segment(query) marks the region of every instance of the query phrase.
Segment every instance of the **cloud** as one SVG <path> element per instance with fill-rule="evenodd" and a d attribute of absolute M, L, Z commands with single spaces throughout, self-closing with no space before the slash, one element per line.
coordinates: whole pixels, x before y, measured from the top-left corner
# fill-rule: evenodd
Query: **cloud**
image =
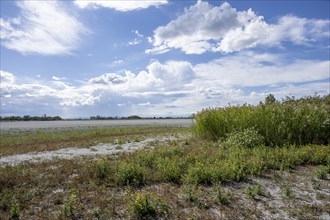
<path fill-rule="evenodd" d="M 128 42 L 128 43 L 130 46 L 137 45 L 141 43 L 141 40 L 135 38 L 133 41 Z"/>
<path fill-rule="evenodd" d="M 71 14 L 63 3 L 55 1 L 21 1 L 16 4 L 20 9 L 20 14 L 17 18 L 3 19 L 0 20 L 1 36 L 2 45 L 9 49 L 17 51 L 24 54 L 37 54 L 48 55 L 69 54 L 80 45 L 81 37 L 89 32 L 85 26 L 77 20 L 77 18 L 72 13 Z"/>
<path fill-rule="evenodd" d="M 57 81 L 63 80 L 67 78 L 66 77 L 62 77 L 52 76 L 52 80 Z"/>
<path fill-rule="evenodd" d="M 123 77 L 117 74 L 113 73 L 107 73 L 97 77 L 93 78 L 89 80 L 89 83 L 94 84 L 102 84 L 106 85 L 111 84 L 121 84 L 127 82 L 127 77 Z"/>
<path fill-rule="evenodd" d="M 269 24 L 265 21 L 263 16 L 258 15 L 251 9 L 244 11 L 238 11 L 226 2 L 219 6 L 215 7 L 206 2 L 198 1 L 196 4 L 185 10 L 184 14 L 173 20 L 164 26 L 161 26 L 154 30 L 154 37 L 148 40 L 153 44 L 154 48 L 146 50 L 146 53 L 154 53 L 158 54 L 167 52 L 171 49 L 179 49 L 188 54 L 202 54 L 208 51 L 227 53 L 260 46 L 266 46 L 268 47 L 279 46 L 284 42 L 290 42 L 294 44 L 309 46 L 321 39 L 325 39 L 329 37 L 329 30 L 330 20 L 322 20 L 301 18 L 287 15 L 280 18 L 276 24 Z"/>
<path fill-rule="evenodd" d="M 1 108 L 3 114 L 17 108 L 23 115 L 27 108 L 34 114 L 44 114 L 46 110 L 61 112 L 68 117 L 79 117 L 99 114 L 112 116 L 139 115 L 143 116 L 186 115 L 198 112 L 203 108 L 245 103 L 258 104 L 267 94 L 272 93 L 279 99 L 288 96 L 302 97 L 308 95 L 312 95 L 316 92 L 321 95 L 329 94 L 329 69 L 330 61 L 324 60 L 287 59 L 286 55 L 270 53 L 242 52 L 231 54 L 209 62 L 193 65 L 186 61 L 175 61 L 171 60 L 166 62 L 153 61 L 137 74 L 127 70 L 123 74 L 115 73 L 105 73 L 73 85 L 60 79 L 48 82 L 24 79 L 22 84 L 20 77 L 5 71 L 0 71 L 1 80 L 0 89 L 0 98 L 5 107 Z"/>
<path fill-rule="evenodd" d="M 329 71 L 330 61 L 304 60 L 301 59 L 293 60 L 288 63 L 286 57 L 282 55 L 270 54 L 269 53 L 259 54 L 251 52 L 244 52 L 239 55 L 235 55 L 226 57 L 209 62 L 196 65 L 194 69 L 199 77 L 205 79 L 208 87 L 212 81 L 216 85 L 228 86 L 232 87 L 234 86 L 238 87 L 269 86 L 276 84 L 299 83 L 321 80 L 329 78 Z"/>
<path fill-rule="evenodd" d="M 91 7 L 96 8 L 101 7 L 115 9 L 115 10 L 124 12 L 136 10 L 140 10 L 148 8 L 152 6 L 157 7 L 161 5 L 169 3 L 168 2 L 168 0 L 157 0 L 139 1 L 129 0 L 119 1 L 113 0 L 109 1 L 95 0 L 76 0 L 73 2 L 81 8 Z"/>

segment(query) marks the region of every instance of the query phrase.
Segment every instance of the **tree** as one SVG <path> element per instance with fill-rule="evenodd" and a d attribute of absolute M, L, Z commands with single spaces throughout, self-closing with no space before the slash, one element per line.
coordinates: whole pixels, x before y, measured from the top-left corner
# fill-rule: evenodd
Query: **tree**
<path fill-rule="evenodd" d="M 267 105 L 276 103 L 276 99 L 274 95 L 272 94 L 268 94 L 265 98 L 265 104 Z"/>

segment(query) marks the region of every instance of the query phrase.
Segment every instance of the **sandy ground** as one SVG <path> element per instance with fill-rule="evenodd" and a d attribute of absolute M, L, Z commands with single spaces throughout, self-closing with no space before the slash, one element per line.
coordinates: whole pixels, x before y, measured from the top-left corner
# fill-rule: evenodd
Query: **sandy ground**
<path fill-rule="evenodd" d="M 98 144 L 98 145 L 86 148 L 68 148 L 52 151 L 34 152 L 23 154 L 18 154 L 4 157 L 0 157 L 0 167 L 8 165 L 15 165 L 26 162 L 39 162 L 47 160 L 51 160 L 56 158 L 71 159 L 78 157 L 86 156 L 105 155 L 117 154 L 125 152 L 131 152 L 135 150 L 144 148 L 148 146 L 152 148 L 152 142 L 157 142 L 157 143 L 180 138 L 181 137 L 167 136 L 159 136 L 161 137 L 150 138 L 137 142 L 127 142 L 123 144 Z"/>
<path fill-rule="evenodd" d="M 26 121 L 4 122 L 0 122 L 0 130 L 17 129 L 27 129 L 50 128 L 58 128 L 79 127 L 83 127 L 98 126 L 96 127 L 105 126 L 138 126 L 147 125 L 170 126 L 184 126 L 188 127 L 188 126 L 192 125 L 193 121 L 192 119 L 141 119 L 137 120 L 79 120 L 47 121 Z"/>

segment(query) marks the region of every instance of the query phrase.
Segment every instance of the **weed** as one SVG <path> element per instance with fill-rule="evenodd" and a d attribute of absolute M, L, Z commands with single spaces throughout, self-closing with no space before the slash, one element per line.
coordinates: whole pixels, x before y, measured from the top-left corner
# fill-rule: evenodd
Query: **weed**
<path fill-rule="evenodd" d="M 70 218 L 70 219 L 74 219 L 78 218 L 78 213 L 83 209 L 82 205 L 79 200 L 78 195 L 76 191 L 73 191 L 64 201 L 64 205 L 63 212 L 61 213 L 63 218 L 65 219 Z"/>
<path fill-rule="evenodd" d="M 248 185 L 245 190 L 245 194 L 250 198 L 254 200 L 256 200 L 257 195 L 258 196 L 261 196 L 262 194 L 261 185 L 259 184 L 255 185 Z"/>
<path fill-rule="evenodd" d="M 231 196 L 230 194 L 224 191 L 224 189 L 220 186 L 218 186 L 217 189 L 216 201 L 221 204 L 226 206 L 230 204 Z"/>
<path fill-rule="evenodd" d="M 319 179 L 323 179 L 324 181 L 327 177 L 327 174 L 330 173 L 330 167 L 324 166 L 319 167 L 318 169 L 316 169 L 314 173 L 315 173 L 315 176 Z"/>
<path fill-rule="evenodd" d="M 117 170 L 115 174 L 115 180 L 117 184 L 122 185 L 140 186 L 145 184 L 145 171 L 142 167 L 137 164 L 123 162 L 119 164 Z"/>
<path fill-rule="evenodd" d="M 10 215 L 11 219 L 16 220 L 16 219 L 18 220 L 19 219 L 19 215 L 20 211 L 19 205 L 16 198 L 13 198 L 11 204 L 10 211 Z"/>
<path fill-rule="evenodd" d="M 92 162 L 88 167 L 89 174 L 93 177 L 94 177 L 101 180 L 105 179 L 107 177 L 111 170 L 111 167 L 109 161 L 102 157 L 103 158 L 101 158 L 97 160 Z"/>
<path fill-rule="evenodd" d="M 311 181 L 312 186 L 314 190 L 319 190 L 320 188 L 320 183 L 313 177 L 315 176 L 312 176 Z"/>
<path fill-rule="evenodd" d="M 100 219 L 101 215 L 101 209 L 99 208 L 94 208 L 92 211 L 94 216 L 96 219 Z"/>
<path fill-rule="evenodd" d="M 291 185 L 285 184 L 284 184 L 282 188 L 284 197 L 288 199 L 293 199 L 294 197 L 294 195 L 291 187 L 289 186 Z"/>
<path fill-rule="evenodd" d="M 192 202 L 196 202 L 198 199 L 198 187 L 197 189 L 196 185 L 190 185 L 184 184 L 186 185 L 183 185 L 182 189 L 184 197 L 187 201 Z"/>
<path fill-rule="evenodd" d="M 158 215 L 160 215 L 166 212 L 166 205 L 161 202 L 160 200 L 150 193 L 141 193 L 139 192 L 132 196 L 130 206 L 132 213 L 135 217 L 139 219 L 143 219 L 149 217 L 154 217 Z"/>

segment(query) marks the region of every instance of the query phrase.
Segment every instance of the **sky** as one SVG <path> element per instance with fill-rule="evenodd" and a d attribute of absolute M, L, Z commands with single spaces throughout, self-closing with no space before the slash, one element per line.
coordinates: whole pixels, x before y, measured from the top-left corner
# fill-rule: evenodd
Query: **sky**
<path fill-rule="evenodd" d="M 330 91 L 330 31 L 329 0 L 277 1 L 217 1 L 131 0 L 113 1 L 108 0 L 36 1 L 25 1 L 1 0 L 0 36 L 1 42 L 0 50 L 1 54 L 0 78 L 1 116 L 18 115 L 56 115 L 66 118 L 88 117 L 97 115 L 108 116 L 124 116 L 137 115 L 145 117 L 176 116 L 189 116 L 206 108 L 242 104 L 257 104 L 264 99 L 267 94 L 274 94 L 278 101 L 287 96 L 303 97 L 316 94 L 327 95 Z"/>

